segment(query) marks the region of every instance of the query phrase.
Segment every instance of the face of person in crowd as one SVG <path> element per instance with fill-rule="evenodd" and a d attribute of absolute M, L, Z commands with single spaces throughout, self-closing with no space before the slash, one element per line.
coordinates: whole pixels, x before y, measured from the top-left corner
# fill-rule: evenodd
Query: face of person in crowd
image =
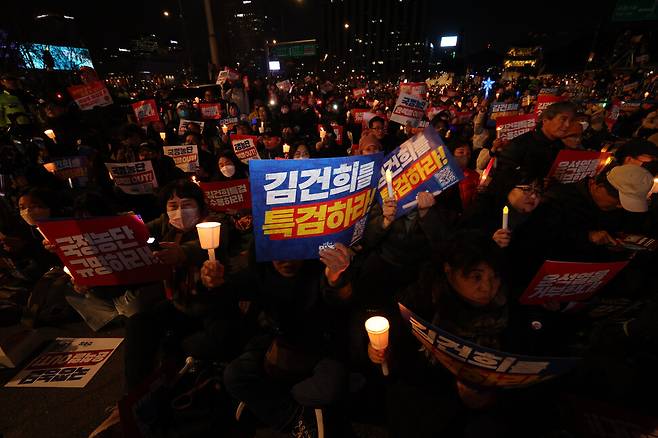
<path fill-rule="evenodd" d="M 453 269 L 448 263 L 443 266 L 449 283 L 453 288 L 462 298 L 473 306 L 480 307 L 488 305 L 495 297 L 498 293 L 501 285 L 500 277 L 487 263 L 481 262 L 468 272 L 458 269 Z"/>
<path fill-rule="evenodd" d="M 281 261 L 273 261 L 272 263 L 276 271 L 282 276 L 286 278 L 291 278 L 296 276 L 300 270 L 303 265 L 303 261 L 299 260 L 285 260 Z"/>
<path fill-rule="evenodd" d="M 185 105 L 180 105 L 176 107 L 176 112 L 180 120 L 181 119 L 186 119 L 190 117 L 189 108 Z"/>
<path fill-rule="evenodd" d="M 513 188 L 509 193 L 507 199 L 510 206 L 518 212 L 526 214 L 532 212 L 540 203 L 543 191 L 541 185 L 537 184 L 531 184 L 529 185 L 519 185 Z"/>
<path fill-rule="evenodd" d="M 310 158 L 310 154 L 308 149 L 306 145 L 302 144 L 300 144 L 295 151 L 294 156 L 293 154 L 293 159 L 308 159 Z"/>
<path fill-rule="evenodd" d="M 261 121 L 266 121 L 268 120 L 267 116 L 267 112 L 265 108 L 266 107 L 259 107 L 258 110 L 258 117 L 260 120 Z"/>
<path fill-rule="evenodd" d="M 201 145 L 196 143 L 199 143 L 196 136 L 194 135 L 188 135 L 185 137 L 184 144 L 187 145 L 196 145 L 199 147 L 201 147 Z"/>
<path fill-rule="evenodd" d="M 384 123 L 383 123 L 379 121 L 373 123 L 371 130 L 377 139 L 381 141 L 385 136 L 386 134 Z"/>
<path fill-rule="evenodd" d="M 31 226 L 35 226 L 39 220 L 49 219 L 51 213 L 49 208 L 44 205 L 40 200 L 27 196 L 22 196 L 19 200 L 19 208 L 22 219 Z"/>
<path fill-rule="evenodd" d="M 542 130 L 547 137 L 551 140 L 564 138 L 567 134 L 570 126 L 573 122 L 574 114 L 569 112 L 565 113 L 559 113 L 551 119 L 547 119 L 543 120 Z"/>
<path fill-rule="evenodd" d="M 218 165 L 219 169 L 223 176 L 230 178 L 234 176 L 236 170 L 235 165 L 232 160 L 226 157 L 221 157 L 218 161 Z"/>
<path fill-rule="evenodd" d="M 206 90 L 204 93 L 204 101 L 208 103 L 215 103 L 216 101 L 215 97 L 212 91 L 210 90 Z"/>
<path fill-rule="evenodd" d="M 380 152 L 379 146 L 376 142 L 372 141 L 367 141 L 359 148 L 360 152 L 360 155 L 371 155 Z"/>
<path fill-rule="evenodd" d="M 289 107 L 287 105 L 283 105 L 280 110 L 281 112 L 281 114 L 288 114 L 289 112 Z"/>
<path fill-rule="evenodd" d="M 248 135 L 252 134 L 251 130 L 243 125 L 237 125 L 236 130 L 237 134 L 242 135 Z"/>
<path fill-rule="evenodd" d="M 597 184 L 592 178 L 589 182 L 589 190 L 593 200 L 602 211 L 612 211 L 621 208 L 621 204 L 619 200 L 618 193 L 613 193 L 614 189 L 612 186 L 608 187 L 604 184 Z"/>
<path fill-rule="evenodd" d="M 570 126 L 565 137 L 561 139 L 567 149 L 579 149 L 582 145 L 583 124 L 577 122 L 573 122 Z"/>
<path fill-rule="evenodd" d="M 156 151 L 149 149 L 144 148 L 139 150 L 139 158 L 141 161 L 150 160 L 154 160 L 158 158 L 158 155 Z"/>
<path fill-rule="evenodd" d="M 230 117 L 238 117 L 239 113 L 238 108 L 234 106 L 230 106 L 229 109 L 229 113 Z"/>
<path fill-rule="evenodd" d="M 281 143 L 281 137 L 275 136 L 271 136 L 267 135 L 263 137 L 263 143 L 266 149 L 271 150 L 276 149 Z"/>
<path fill-rule="evenodd" d="M 196 200 L 189 198 L 181 198 L 175 193 L 168 201 L 166 206 L 169 223 L 174 227 L 182 231 L 188 231 L 195 227 L 195 225 L 201 220 L 198 204 Z"/>
<path fill-rule="evenodd" d="M 456 148 L 453 154 L 455 158 L 461 169 L 465 169 L 470 161 L 471 157 L 471 149 L 467 146 L 461 146 Z"/>

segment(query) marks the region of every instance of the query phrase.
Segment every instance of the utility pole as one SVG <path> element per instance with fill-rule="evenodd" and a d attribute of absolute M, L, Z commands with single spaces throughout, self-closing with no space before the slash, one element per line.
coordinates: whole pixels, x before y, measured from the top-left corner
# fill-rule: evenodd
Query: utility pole
<path fill-rule="evenodd" d="M 219 68 L 219 52 L 217 40 L 215 32 L 214 22 L 212 9 L 211 0 L 204 0 L 204 5 L 207 24 L 211 61 L 215 70 Z"/>

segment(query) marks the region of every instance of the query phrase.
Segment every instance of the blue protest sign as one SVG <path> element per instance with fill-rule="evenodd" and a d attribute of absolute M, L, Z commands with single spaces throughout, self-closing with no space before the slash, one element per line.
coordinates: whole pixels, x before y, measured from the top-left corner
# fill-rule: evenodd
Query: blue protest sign
<path fill-rule="evenodd" d="M 374 195 L 383 154 L 367 156 L 296 160 L 249 160 L 256 255 L 257 261 L 310 259 L 319 257 L 320 248 L 331 247 L 338 242 L 350 246 L 362 237 L 367 221 L 367 215 Z"/>

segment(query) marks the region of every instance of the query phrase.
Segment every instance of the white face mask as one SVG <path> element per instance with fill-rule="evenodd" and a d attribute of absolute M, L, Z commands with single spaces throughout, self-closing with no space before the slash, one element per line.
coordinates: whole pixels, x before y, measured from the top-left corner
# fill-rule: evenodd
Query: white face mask
<path fill-rule="evenodd" d="M 178 229 L 183 231 L 187 231 L 191 229 L 196 225 L 200 218 L 199 213 L 197 208 L 188 208 L 182 209 L 178 208 L 180 209 L 169 211 L 167 212 L 169 219 L 169 223 L 174 227 Z"/>
<path fill-rule="evenodd" d="M 235 169 L 236 170 L 234 165 L 225 165 L 227 166 L 222 166 L 220 167 L 220 171 L 224 176 L 228 178 L 232 177 L 235 173 Z"/>

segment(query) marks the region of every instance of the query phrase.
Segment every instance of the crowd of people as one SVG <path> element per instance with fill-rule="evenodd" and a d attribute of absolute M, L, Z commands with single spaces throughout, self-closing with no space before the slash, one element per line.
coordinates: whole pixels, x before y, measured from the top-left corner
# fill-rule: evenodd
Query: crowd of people
<path fill-rule="evenodd" d="M 67 98 L 36 95 L 23 87 L 16 73 L 4 73 L 0 82 L 0 178 L 1 324 L 53 325 L 81 318 L 96 332 L 113 323 L 125 326 L 124 392 L 131 395 L 168 360 L 180 367 L 190 355 L 220 382 L 212 394 L 223 414 L 179 416 L 162 412 L 149 422 L 150 434 L 195 436 L 191 424 L 230 429 L 234 409 L 243 402 L 242 423 L 254 422 L 299 437 L 318 436 L 317 408 L 323 410 L 325 436 L 353 437 L 352 422 L 383 424 L 391 437 L 478 436 L 580 437 L 567 418 L 574 412 L 566 397 L 607 403 L 616 412 L 632 411 L 649 417 L 657 414 L 653 395 L 658 389 L 658 281 L 652 270 L 656 252 L 629 250 L 620 244 L 623 233 L 658 238 L 658 203 L 653 195 L 658 168 L 658 73 L 639 70 L 501 80 L 486 96 L 478 76 L 453 77 L 431 84 L 427 92 L 429 112 L 417 127 L 389 121 L 401 85 L 356 78 L 336 85 L 310 77 L 290 89 L 261 78 L 230 79 L 195 99 L 171 101 L 167 89 L 155 95 L 160 121 L 139 125 L 131 109 L 117 104 L 82 112 Z M 416 209 L 396 219 L 397 201 L 373 202 L 363 239 L 351 247 L 340 245 L 322 250 L 316 259 L 256 262 L 251 211 L 211 212 L 198 183 L 248 178 L 250 168 L 235 156 L 230 134 L 256 135 L 259 158 L 300 160 L 391 152 L 423 129 L 435 129 L 464 173 L 463 181 L 438 195 L 419 192 Z M 129 212 L 139 214 L 157 244 L 153 254 L 175 273 L 167 282 L 89 288 L 77 284 L 65 272 L 51 245 L 35 227 L 45 219 L 103 217 Z M 484 347 L 530 356 L 583 358 L 578 368 L 561 377 L 526 388 L 507 390 L 478 386 L 456 377 L 423 350 L 399 314 L 398 302 L 441 329 Z M 585 304 L 520 305 L 519 298 L 546 259 L 579 262 L 629 261 L 626 268 Z M 508 141 L 497 138 L 495 121 L 490 119 L 492 102 L 518 103 L 518 113 L 534 113 L 537 97 L 545 90 L 567 98 L 543 110 L 536 129 Z M 612 159 L 594 176 L 563 185 L 547 177 L 558 152 L 565 149 L 613 152 Z M 104 164 L 151 161 L 159 185 L 153 194 L 126 194 L 116 187 Z M 87 165 L 85 177 L 62 181 L 44 166 L 54 158 L 85 156 Z M 200 246 L 195 225 L 210 220 L 222 222 L 222 240 L 214 262 Z M 199 167 L 195 174 L 185 173 L 163 151 L 163 145 L 198 145 Z M 376 314 L 390 320 L 390 344 L 385 351 L 370 346 L 363 322 Z M 179 128 L 180 120 L 202 121 L 199 103 L 219 103 L 221 117 Z M 122 427 L 118 408 L 91 436 L 103 436 Z M 500 226 L 503 207 L 509 208 L 509 226 Z M 364 109 L 373 116 L 363 123 L 355 117 Z M 365 96 L 353 97 L 352 89 L 366 89 Z M 237 122 L 227 127 L 219 122 L 230 117 Z M 380 365 L 385 362 L 390 373 L 383 377 Z"/>

